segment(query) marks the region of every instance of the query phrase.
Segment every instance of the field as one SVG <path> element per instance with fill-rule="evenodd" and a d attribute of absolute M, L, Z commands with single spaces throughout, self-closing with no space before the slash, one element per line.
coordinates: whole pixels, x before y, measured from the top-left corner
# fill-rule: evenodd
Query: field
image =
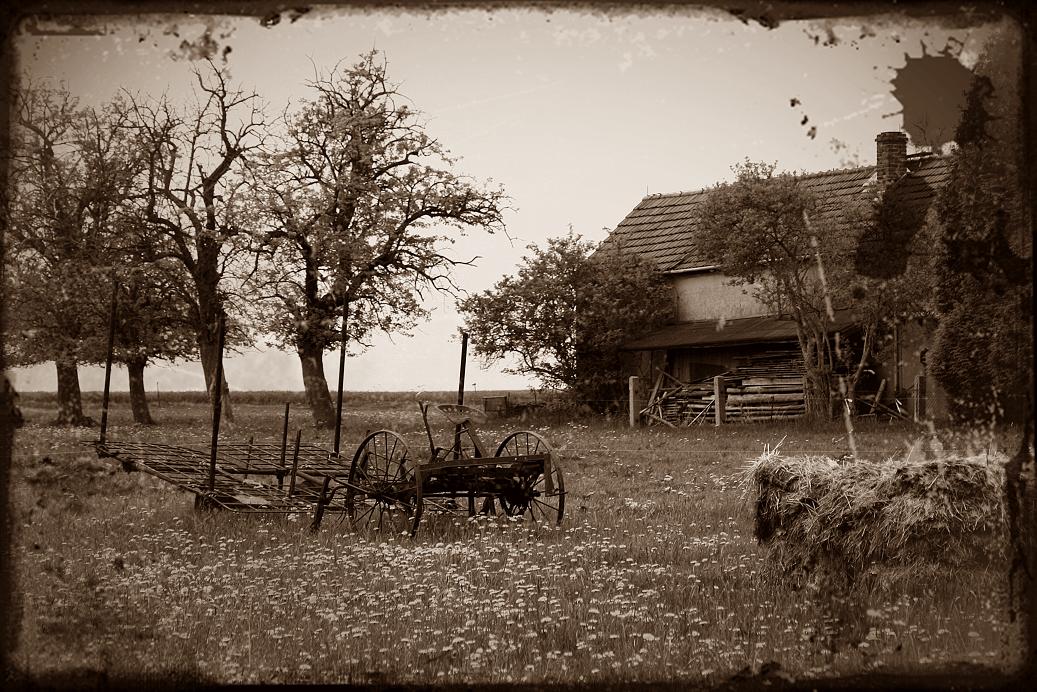
<path fill-rule="evenodd" d="M 870 593 L 849 606 L 816 589 L 792 590 L 774 574 L 752 536 L 752 508 L 739 486 L 745 463 L 780 441 L 783 452 L 843 455 L 849 448 L 841 423 L 812 427 L 778 424 L 631 430 L 621 421 L 490 421 L 486 438 L 496 441 L 515 428 L 531 428 L 550 438 L 565 472 L 566 515 L 561 527 L 483 517 L 420 530 L 417 536 L 357 536 L 335 516 L 316 537 L 307 532 L 309 516 L 253 517 L 194 511 L 192 498 L 143 473 L 127 474 L 83 445 L 97 430 L 48 428 L 52 403 L 31 395 L 20 400 L 28 422 L 17 434 L 11 484 L 15 594 L 21 631 L 9 654 L 20 675 L 36 681 L 171 680 L 222 683 L 332 682 L 355 683 L 615 683 L 668 681 L 703 686 L 757 674 L 774 681 L 856 674 L 914 675 L 954 669 L 990 673 L 1014 668 L 1019 647 L 1006 620 L 1005 565 L 987 564 Z M 419 455 L 425 447 L 413 395 L 347 394 L 343 449 L 353 449 L 368 429 L 396 428 Z M 148 430 L 130 425 L 128 406 L 116 402 L 109 434 L 114 438 L 201 444 L 207 440 L 208 409 L 198 398 L 165 395 L 152 412 L 162 425 Z M 283 407 L 275 395 L 235 398 L 236 424 L 222 431 L 227 440 L 277 441 Z M 855 442 L 862 457 L 883 458 L 899 453 L 916 438 L 913 426 L 861 422 Z M 302 427 L 304 440 L 330 445 L 331 433 L 315 431 L 301 403 L 292 409 L 292 429 Z M 1008 447 L 1019 435 L 1010 429 L 972 443 Z M 945 445 L 963 445 L 962 437 L 943 431 Z"/>

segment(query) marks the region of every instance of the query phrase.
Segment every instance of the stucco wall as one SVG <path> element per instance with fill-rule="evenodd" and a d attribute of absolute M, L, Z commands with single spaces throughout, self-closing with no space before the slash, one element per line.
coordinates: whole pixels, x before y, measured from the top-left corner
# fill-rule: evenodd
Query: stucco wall
<path fill-rule="evenodd" d="M 766 315 L 770 314 L 765 306 L 749 294 L 751 287 L 729 285 L 727 276 L 714 272 L 705 272 L 692 274 L 677 275 L 674 279 L 677 304 L 677 320 L 684 321 L 711 319 L 731 319 Z"/>

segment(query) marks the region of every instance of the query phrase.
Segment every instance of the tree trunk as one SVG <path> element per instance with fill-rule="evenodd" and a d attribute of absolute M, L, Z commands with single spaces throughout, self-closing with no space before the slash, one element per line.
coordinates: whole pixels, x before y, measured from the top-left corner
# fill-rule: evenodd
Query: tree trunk
<path fill-rule="evenodd" d="M 198 229 L 200 237 L 196 237 L 197 255 L 192 272 L 198 301 L 195 307 L 195 317 L 196 339 L 198 345 L 206 387 L 211 402 L 214 398 L 213 379 L 215 375 L 217 360 L 223 354 L 218 354 L 219 346 L 218 323 L 222 308 L 222 303 L 218 291 L 220 277 L 219 268 L 220 245 L 214 239 Z M 228 423 L 233 423 L 234 419 L 225 371 L 222 380 L 222 418 Z"/>
<path fill-rule="evenodd" d="M 804 360 L 805 375 L 804 382 L 804 394 L 806 414 L 810 420 L 827 420 L 831 419 L 832 409 L 830 375 L 830 369 L 825 362 L 824 345 L 811 335 L 806 337 L 806 343 L 801 343 Z"/>
<path fill-rule="evenodd" d="M 146 364 L 146 359 L 135 359 L 127 363 L 129 375 L 129 390 L 131 407 L 134 423 L 142 425 L 155 425 L 155 422 L 151 416 L 148 405 L 144 381 L 144 371 Z"/>
<path fill-rule="evenodd" d="M 215 338 L 210 341 L 209 334 L 198 334 L 198 344 L 206 387 L 211 402 L 214 394 L 213 385 L 213 379 L 216 369 L 218 342 Z M 225 373 L 222 378 L 222 418 L 232 424 L 234 420 L 228 385 Z"/>
<path fill-rule="evenodd" d="M 874 346 L 874 338 L 877 328 L 876 324 L 870 323 L 865 326 L 861 337 L 860 354 L 855 362 L 846 362 L 850 369 L 848 375 L 844 378 L 845 394 L 847 399 L 853 403 L 850 409 L 852 416 L 857 416 L 856 395 L 856 388 L 860 381 L 865 368 L 871 357 Z"/>
<path fill-rule="evenodd" d="M 298 350 L 302 368 L 304 385 L 306 392 L 308 404 L 311 410 L 316 426 L 322 428 L 334 428 L 336 411 L 332 405 L 322 360 L 322 349 L 314 346 L 303 345 Z"/>
<path fill-rule="evenodd" d="M 54 422 L 55 425 L 81 426 L 93 426 L 94 422 L 91 418 L 83 414 L 82 400 L 78 374 L 78 366 L 75 360 L 71 358 L 61 358 L 55 361 L 57 372 L 57 383 L 58 415 Z"/>
<path fill-rule="evenodd" d="M 807 367 L 807 373 L 805 379 L 805 401 L 807 417 L 813 420 L 831 420 L 832 408 L 829 377 L 827 373 L 821 371 L 816 365 Z"/>

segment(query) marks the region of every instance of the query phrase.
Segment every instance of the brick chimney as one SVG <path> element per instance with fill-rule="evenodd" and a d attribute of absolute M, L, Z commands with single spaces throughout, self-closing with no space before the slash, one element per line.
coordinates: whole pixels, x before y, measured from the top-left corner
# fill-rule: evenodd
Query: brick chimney
<path fill-rule="evenodd" d="M 876 138 L 877 149 L 876 166 L 877 183 L 880 189 L 884 189 L 907 173 L 907 134 L 897 131 L 879 133 Z"/>

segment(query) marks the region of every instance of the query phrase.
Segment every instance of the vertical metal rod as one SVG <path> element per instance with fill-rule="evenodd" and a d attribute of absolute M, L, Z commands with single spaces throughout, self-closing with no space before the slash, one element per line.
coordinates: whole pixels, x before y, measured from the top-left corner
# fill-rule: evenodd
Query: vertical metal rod
<path fill-rule="evenodd" d="M 343 397 L 344 373 L 347 339 L 347 326 L 349 303 L 348 298 L 344 300 L 342 319 L 339 369 L 338 378 L 337 401 L 336 419 L 334 441 L 334 454 L 337 459 L 339 457 L 341 436 Z"/>
<path fill-rule="evenodd" d="M 280 455 L 280 462 L 279 466 L 282 470 L 286 468 L 286 452 L 289 422 L 290 402 L 285 402 L 285 408 Z M 283 473 L 277 473 L 278 485 L 278 490 L 282 489 L 283 485 Z"/>
<path fill-rule="evenodd" d="M 469 336 L 467 332 L 462 331 L 462 345 L 458 388 L 457 405 L 464 405 L 464 386 L 466 363 L 466 359 Z"/>
<path fill-rule="evenodd" d="M 252 449 L 254 441 L 254 435 L 249 437 L 246 459 L 246 463 L 245 467 L 246 473 L 244 477 L 246 480 L 248 476 L 247 472 L 250 468 L 250 465 Z"/>
<path fill-rule="evenodd" d="M 457 402 L 458 405 L 464 405 L 464 386 L 468 340 L 469 336 L 468 333 L 462 330 L 462 344 L 459 375 Z M 455 460 L 461 457 L 461 424 L 455 425 L 454 456 Z"/>
<path fill-rule="evenodd" d="M 284 468 L 285 466 L 288 431 L 289 422 L 290 402 L 286 402 L 285 405 L 283 425 L 281 445 L 280 456 L 280 467 Z"/>
<path fill-rule="evenodd" d="M 107 348 L 105 373 L 101 419 L 99 443 L 103 445 L 106 440 L 106 434 L 110 396 L 110 382 L 113 359 L 114 347 L 115 326 L 117 310 L 117 296 L 119 285 L 117 281 L 113 281 L 113 286 L 110 313 Z"/>
<path fill-rule="evenodd" d="M 289 499 L 293 496 L 295 488 L 298 465 L 301 436 L 301 429 L 297 431 L 294 445 L 292 469 L 290 477 L 288 495 Z"/>
<path fill-rule="evenodd" d="M 221 419 L 222 395 L 223 365 L 222 361 L 225 342 L 225 316 L 221 305 L 217 321 L 218 337 L 215 371 L 212 382 L 213 389 L 212 406 L 212 431 L 208 485 L 211 493 L 215 488 L 216 465 L 220 424 Z"/>

